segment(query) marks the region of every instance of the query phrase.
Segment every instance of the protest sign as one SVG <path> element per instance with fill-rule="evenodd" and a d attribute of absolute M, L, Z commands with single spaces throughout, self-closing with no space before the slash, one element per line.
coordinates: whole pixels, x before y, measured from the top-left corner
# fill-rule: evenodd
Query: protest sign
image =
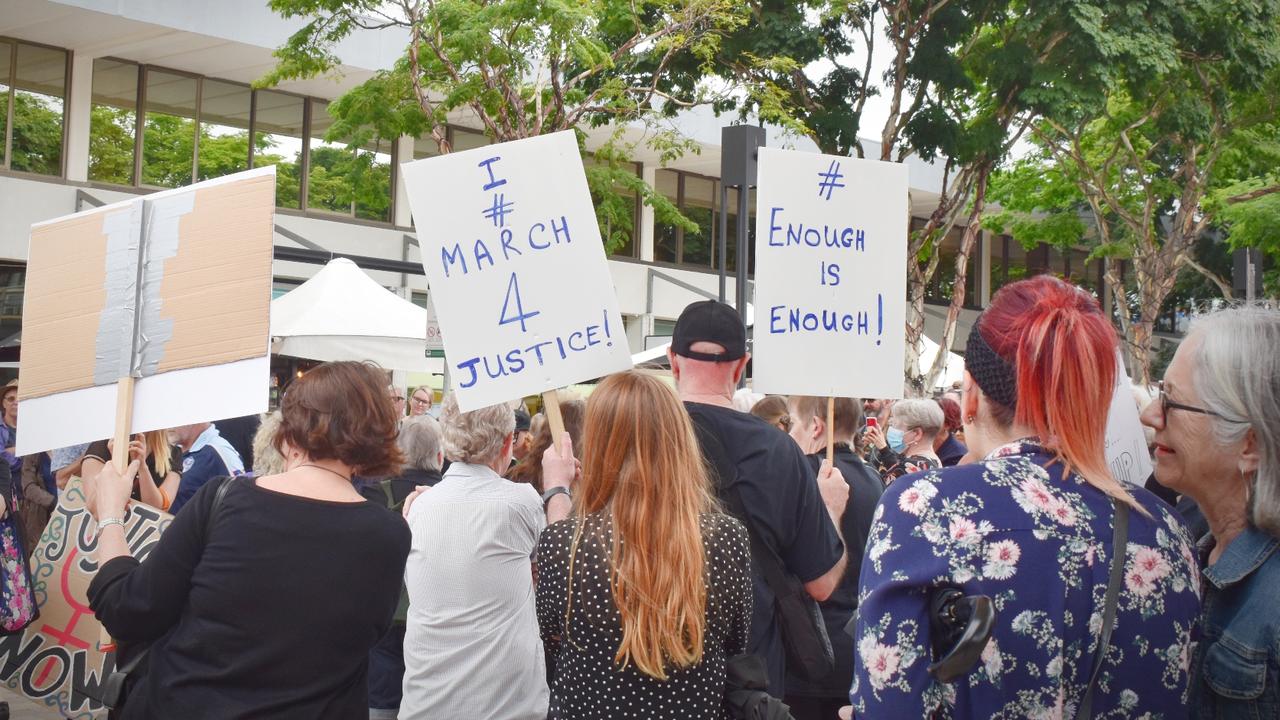
<path fill-rule="evenodd" d="M 757 392 L 838 397 L 902 398 L 905 343 L 905 278 L 907 235 L 907 175 L 905 165 L 760 147 L 756 235 L 753 387 Z"/>
<path fill-rule="evenodd" d="M 1105 456 L 1113 476 L 1121 482 L 1142 487 L 1154 470 L 1129 377 L 1125 369 L 1122 358 L 1118 354 L 1116 380 L 1108 414 L 1105 438 Z"/>
<path fill-rule="evenodd" d="M 66 718 L 85 720 L 108 717 L 100 698 L 103 682 L 114 668 L 114 653 L 103 653 L 101 626 L 88 606 L 87 589 L 98 568 L 94 553 L 96 549 L 96 523 L 86 509 L 83 488 L 79 479 L 73 479 L 59 495 L 59 502 L 30 561 L 39 617 L 22 632 L 0 638 L 0 679 L 9 688 L 57 710 Z M 140 503 L 130 503 L 125 518 L 125 536 L 134 557 L 144 560 L 172 521 L 172 516 Z"/>
<path fill-rule="evenodd" d="M 567 131 L 409 162 L 401 167 L 417 229 L 423 263 L 442 334 L 446 361 L 460 408 L 466 411 L 546 391 L 629 368 L 631 363 L 618 305 L 574 134 Z"/>
<path fill-rule="evenodd" d="M 141 432 L 266 410 L 269 383 L 268 324 L 271 283 L 275 169 L 271 166 L 101 207 L 32 226 L 25 292 L 19 394 L 23 424 L 16 449 L 20 455 L 112 437 L 118 433 Z"/>

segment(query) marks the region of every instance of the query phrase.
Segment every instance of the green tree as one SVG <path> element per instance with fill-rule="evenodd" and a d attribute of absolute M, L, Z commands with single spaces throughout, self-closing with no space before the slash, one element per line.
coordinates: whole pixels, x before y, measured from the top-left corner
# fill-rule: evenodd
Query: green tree
<path fill-rule="evenodd" d="M 1280 40 L 1275 32 L 1280 3 L 1273 1 L 1244 4 L 1226 2 L 1178 3 L 1167 23 L 1154 23 L 1137 56 L 1115 66 L 1101 103 L 1057 102 L 1046 107 L 1032 130 L 1037 151 L 1012 167 L 994 192 L 1005 211 L 988 220 L 989 226 L 1009 228 L 1023 243 L 1046 241 L 1061 245 L 1082 240 L 1093 245 L 1092 257 L 1104 259 L 1107 289 L 1118 310 L 1117 318 L 1127 342 L 1135 382 L 1149 383 L 1153 327 L 1184 266 L 1203 274 L 1228 293 L 1226 282 L 1195 259 L 1195 244 L 1214 223 L 1236 224 L 1242 237 L 1250 238 L 1250 214 L 1264 211 L 1275 191 L 1274 165 L 1253 161 L 1260 150 L 1273 152 L 1279 81 Z M 1133 268 L 1132 294 L 1123 282 L 1115 259 L 1129 260 Z"/>
<path fill-rule="evenodd" d="M 646 126 L 644 143 L 665 159 L 675 158 L 690 145 L 662 122 L 665 115 L 713 99 L 700 82 L 678 94 L 661 82 L 672 62 L 688 55 L 710 62 L 718 43 L 720 31 L 743 23 L 732 0 L 593 0 L 578 2 L 548 2 L 536 0 L 403 0 L 387 3 L 370 0 L 271 0 L 271 7 L 286 17 L 306 17 L 310 20 L 275 53 L 280 63 L 259 82 L 264 85 L 322 73 L 338 63 L 333 46 L 354 32 L 395 26 L 409 31 L 409 45 L 399 62 L 332 103 L 329 110 L 335 121 L 325 137 L 359 146 L 373 137 L 430 136 L 443 154 L 450 151 L 445 123 L 450 115 L 465 111 L 475 117 L 492 140 L 500 142 L 571 129 L 584 141 L 583 129 L 616 122 L 617 127 L 588 170 L 593 189 L 624 187 L 639 194 L 660 220 L 696 230 L 669 201 L 635 176 L 626 160 L 636 147 L 620 128 L 629 122 Z M 614 201 L 597 208 L 602 226 L 616 228 L 605 244 L 612 250 L 631 228 L 623 224 L 608 224 L 621 210 Z"/>

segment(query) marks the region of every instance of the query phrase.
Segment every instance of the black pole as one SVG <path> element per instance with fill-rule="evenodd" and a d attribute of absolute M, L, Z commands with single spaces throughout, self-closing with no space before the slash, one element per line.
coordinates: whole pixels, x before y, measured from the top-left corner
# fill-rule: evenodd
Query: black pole
<path fill-rule="evenodd" d="M 747 320 L 747 262 L 748 252 L 747 243 L 749 219 L 748 215 L 749 191 L 749 185 L 743 184 L 738 187 L 738 218 L 736 230 L 737 245 L 736 260 L 737 264 L 736 271 L 737 284 L 736 291 L 736 306 L 745 324 Z"/>
<path fill-rule="evenodd" d="M 728 185 L 722 180 L 720 184 L 720 208 L 718 243 L 719 283 L 719 300 L 722 304 L 726 301 L 727 293 L 727 207 Z"/>

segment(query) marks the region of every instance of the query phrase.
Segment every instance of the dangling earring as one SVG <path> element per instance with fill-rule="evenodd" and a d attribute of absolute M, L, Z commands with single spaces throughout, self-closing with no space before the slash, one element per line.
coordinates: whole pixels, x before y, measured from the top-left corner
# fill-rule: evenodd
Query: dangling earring
<path fill-rule="evenodd" d="M 976 417 L 972 415 L 969 416 L 965 418 L 965 423 L 968 424 L 972 424 L 976 421 Z"/>

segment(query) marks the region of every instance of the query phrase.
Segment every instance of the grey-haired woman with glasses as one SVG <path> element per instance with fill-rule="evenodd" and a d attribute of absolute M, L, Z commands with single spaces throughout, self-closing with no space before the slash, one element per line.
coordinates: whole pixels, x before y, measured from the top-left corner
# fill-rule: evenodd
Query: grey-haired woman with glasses
<path fill-rule="evenodd" d="M 1142 422 L 1155 430 L 1155 479 L 1170 489 L 1197 501 L 1210 530 L 1198 543 L 1204 601 L 1200 640 L 1192 656 L 1190 706 L 1192 718 L 1280 718 L 1280 616 L 1275 602 L 1280 593 L 1280 311 L 1258 307 L 1240 307 L 1216 312 L 1196 319 L 1165 373 L 1160 395 L 1142 414 Z"/>

